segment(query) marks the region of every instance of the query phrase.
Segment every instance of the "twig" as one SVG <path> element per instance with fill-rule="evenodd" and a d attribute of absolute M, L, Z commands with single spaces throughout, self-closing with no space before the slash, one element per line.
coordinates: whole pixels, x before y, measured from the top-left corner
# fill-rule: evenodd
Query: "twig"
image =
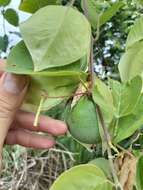
<path fill-rule="evenodd" d="M 96 37 L 92 39 L 93 43 L 93 44 L 98 41 L 98 40 L 100 36 L 100 18 L 101 14 L 99 14 L 98 17 L 97 22 L 97 26 Z M 87 0 L 83 0 L 83 8 L 84 14 L 88 20 L 90 20 L 89 17 L 88 9 Z"/>
<path fill-rule="evenodd" d="M 89 21 L 88 7 L 87 9 L 87 0 L 83 0 L 83 7 L 84 11 L 83 9 L 85 15 Z"/>
<path fill-rule="evenodd" d="M 72 0 L 70 1 L 68 6 L 72 7 L 74 4 L 76 0 Z"/>
<path fill-rule="evenodd" d="M 100 18 L 101 14 L 98 15 L 97 23 L 97 27 L 96 36 L 93 40 L 93 43 L 96 43 L 98 40 L 100 36 Z"/>
<path fill-rule="evenodd" d="M 94 84 L 94 63 L 93 50 L 93 38 L 91 35 L 91 42 L 90 55 L 89 67 L 90 79 L 90 87 L 89 85 L 90 92 L 92 92 Z"/>
<path fill-rule="evenodd" d="M 113 156 L 111 150 L 111 146 L 112 142 L 111 144 L 111 139 L 107 129 L 105 125 L 103 117 L 100 109 L 98 105 L 96 105 L 97 111 L 101 124 L 101 126 L 103 130 L 105 138 L 107 145 L 107 150 L 109 162 L 112 174 L 116 189 L 119 190 L 123 190 L 123 188 L 120 183 L 118 179 L 116 171 L 114 165 L 113 160 Z"/>
<path fill-rule="evenodd" d="M 78 93 L 69 95 L 65 96 L 67 95 L 63 96 L 48 96 L 47 94 L 47 100 L 48 98 L 51 99 L 61 99 L 73 97 L 81 95 L 89 94 L 86 92 L 82 92 L 84 93 Z"/>
<path fill-rule="evenodd" d="M 133 157 L 133 154 L 128 150 L 127 150 L 121 146 L 117 144 L 116 146 L 121 150 L 130 156 Z"/>

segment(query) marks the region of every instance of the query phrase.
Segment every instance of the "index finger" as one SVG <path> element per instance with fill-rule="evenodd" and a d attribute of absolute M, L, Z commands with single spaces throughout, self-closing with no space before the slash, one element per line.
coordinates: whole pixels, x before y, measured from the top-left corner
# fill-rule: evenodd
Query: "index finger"
<path fill-rule="evenodd" d="M 24 128 L 28 130 L 40 132 L 44 132 L 49 133 L 55 136 L 62 135 L 63 135 L 67 132 L 67 128 L 66 124 L 62 121 L 56 120 L 46 116 L 42 115 L 40 116 L 39 121 L 39 125 L 38 127 L 34 127 L 33 125 L 35 117 L 36 116 L 32 113 L 29 113 L 22 111 L 18 113 L 17 113 L 16 117 L 16 121 L 17 121 L 19 125 L 18 127 L 20 127 Z"/>

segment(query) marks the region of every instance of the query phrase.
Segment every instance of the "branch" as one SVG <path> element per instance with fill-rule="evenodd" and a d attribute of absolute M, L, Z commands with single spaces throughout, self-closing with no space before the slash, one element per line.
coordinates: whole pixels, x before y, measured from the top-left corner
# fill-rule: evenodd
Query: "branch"
<path fill-rule="evenodd" d="M 91 35 L 91 41 L 90 54 L 89 68 L 90 80 L 90 84 L 89 88 L 90 92 L 92 92 L 94 84 L 94 62 L 93 49 L 93 38 Z"/>
<path fill-rule="evenodd" d="M 111 149 L 111 144 L 112 146 L 110 135 L 105 125 L 104 121 L 103 116 L 100 109 L 98 105 L 96 105 L 97 109 L 97 114 L 98 112 L 99 119 L 101 123 L 101 126 L 103 130 L 105 138 L 107 144 L 107 148 L 108 158 L 112 174 L 116 189 L 119 190 L 123 190 L 123 188 L 120 183 L 118 179 L 118 177 L 114 166 L 113 157 Z"/>
<path fill-rule="evenodd" d="M 83 9 L 85 15 L 88 20 L 89 20 L 89 17 L 87 5 L 87 0 L 83 0 L 83 7 L 84 11 Z"/>

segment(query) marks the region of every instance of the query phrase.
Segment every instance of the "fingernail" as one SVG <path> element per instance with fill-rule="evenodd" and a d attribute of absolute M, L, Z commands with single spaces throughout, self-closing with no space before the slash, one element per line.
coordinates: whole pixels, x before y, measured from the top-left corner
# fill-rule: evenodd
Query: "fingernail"
<path fill-rule="evenodd" d="M 16 94 L 16 95 L 20 93 L 23 90 L 27 83 L 27 78 L 23 76 L 13 74 L 7 73 L 6 73 L 3 79 L 3 84 L 2 84 L 5 91 L 7 91 L 9 93 Z"/>

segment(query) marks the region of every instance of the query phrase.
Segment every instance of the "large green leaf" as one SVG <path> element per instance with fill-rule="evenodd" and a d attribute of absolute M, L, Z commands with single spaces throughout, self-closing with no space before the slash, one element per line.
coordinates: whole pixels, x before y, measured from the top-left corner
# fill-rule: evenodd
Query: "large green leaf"
<path fill-rule="evenodd" d="M 87 0 L 83 0 L 81 1 L 82 3 L 82 7 L 85 11 L 87 8 L 88 13 L 87 15 L 90 22 L 92 26 L 92 27 L 96 29 L 99 21 L 99 26 L 101 26 L 111 19 L 119 10 L 122 6 L 123 8 L 124 3 L 122 2 L 116 1 L 118 2 L 116 2 L 111 5 L 108 4 L 107 1 L 101 2 L 103 1 Z"/>
<path fill-rule="evenodd" d="M 30 54 L 28 50 L 23 41 L 21 41 L 12 49 L 8 57 L 7 62 L 6 71 L 18 74 L 33 75 L 41 75 L 41 72 L 34 72 L 33 62 Z M 86 56 L 77 61 L 68 65 L 59 67 L 57 68 L 51 68 L 47 70 L 42 71 L 42 75 L 49 76 L 67 76 L 74 75 L 78 76 L 83 74 L 82 71 L 82 70 L 84 71 L 87 67 L 87 60 Z"/>
<path fill-rule="evenodd" d="M 19 22 L 19 18 L 17 12 L 13 9 L 10 8 L 8 9 L 3 13 L 4 17 L 8 22 L 14 26 L 18 26 Z"/>
<path fill-rule="evenodd" d="M 50 68 L 58 67 L 70 64 L 78 60 L 89 53 L 90 45 L 91 29 L 90 25 L 84 15 L 74 9 L 69 7 L 59 6 L 48 6 L 43 8 L 38 11 L 29 19 L 20 26 L 22 36 L 28 48 L 34 62 L 34 70 L 39 71 Z"/>
<path fill-rule="evenodd" d="M 107 179 L 101 169 L 91 164 L 87 164 L 85 165 L 81 165 L 74 167 L 67 171 L 62 174 L 54 183 L 50 189 L 51 190 L 67 190 L 65 189 L 72 190 L 80 190 L 78 189 L 87 190 L 112 190 L 112 186 L 110 182 Z"/>
<path fill-rule="evenodd" d="M 142 85 L 142 81 L 141 77 L 137 76 L 130 81 L 126 83 L 121 83 L 117 81 L 110 79 L 109 82 L 110 85 L 113 98 L 113 102 L 115 109 L 115 110 L 114 114 L 116 118 L 119 118 L 123 116 L 128 115 L 132 112 L 136 105 L 141 95 Z"/>
<path fill-rule="evenodd" d="M 129 49 L 131 47 L 136 43 L 142 40 L 143 38 L 143 16 L 141 16 L 135 23 L 133 27 L 132 27 L 128 36 L 126 44 L 126 48 Z"/>
<path fill-rule="evenodd" d="M 102 157 L 101 158 L 97 158 L 93 160 L 92 160 L 88 163 L 96 165 L 98 167 L 104 172 L 108 179 L 112 179 L 112 175 L 109 163 L 109 160 L 106 159 Z"/>
<path fill-rule="evenodd" d="M 143 156 L 141 156 L 138 161 L 137 163 L 136 176 L 136 182 L 137 190 L 142 190 L 143 188 Z"/>
<path fill-rule="evenodd" d="M 60 3 L 60 0 L 21 0 L 21 2 L 19 8 L 20 10 L 30 13 L 34 13 L 41 8 L 46 6 L 49 5 L 55 5 Z"/>
<path fill-rule="evenodd" d="M 11 1 L 12 0 L 0 0 L 0 6 L 7 6 Z"/>
<path fill-rule="evenodd" d="M 119 68 L 120 74 L 122 81 L 126 81 L 130 80 L 134 77 L 138 75 L 142 75 L 143 71 L 143 41 L 138 41 L 140 42 L 135 43 L 132 47 L 128 49 L 122 57 L 119 64 Z"/>
<path fill-rule="evenodd" d="M 120 118 L 117 124 L 117 131 L 116 136 L 115 136 L 113 141 L 115 142 L 113 143 L 117 143 L 127 138 L 132 135 L 135 131 L 141 127 L 143 123 L 143 95 L 141 95 L 141 96 L 133 111 L 130 115 L 123 117 Z"/>
<path fill-rule="evenodd" d="M 66 66 L 56 69 L 52 69 L 46 70 L 42 72 L 34 72 L 33 69 L 33 63 L 30 55 L 23 41 L 13 48 L 9 56 L 8 55 L 6 71 L 12 73 L 29 75 L 31 79 L 30 85 L 24 105 L 24 109 L 28 110 L 29 111 L 36 111 L 37 108 L 39 104 L 43 90 L 49 97 L 53 97 L 53 98 L 47 98 L 42 107 L 42 110 L 47 110 L 63 101 L 63 96 L 70 96 L 75 90 L 81 78 L 84 80 L 86 79 L 86 74 L 82 73 L 81 68 L 82 65 L 84 61 L 80 60 L 70 65 Z M 58 97 L 61 96 L 61 98 L 55 98 L 54 97 Z"/>
<path fill-rule="evenodd" d="M 99 105 L 103 113 L 104 117 L 104 118 L 108 124 L 109 123 L 110 123 L 113 117 L 114 111 L 113 99 L 112 94 L 108 86 L 101 81 L 100 79 L 96 78 L 95 83 L 93 90 L 93 98 L 95 103 Z"/>

